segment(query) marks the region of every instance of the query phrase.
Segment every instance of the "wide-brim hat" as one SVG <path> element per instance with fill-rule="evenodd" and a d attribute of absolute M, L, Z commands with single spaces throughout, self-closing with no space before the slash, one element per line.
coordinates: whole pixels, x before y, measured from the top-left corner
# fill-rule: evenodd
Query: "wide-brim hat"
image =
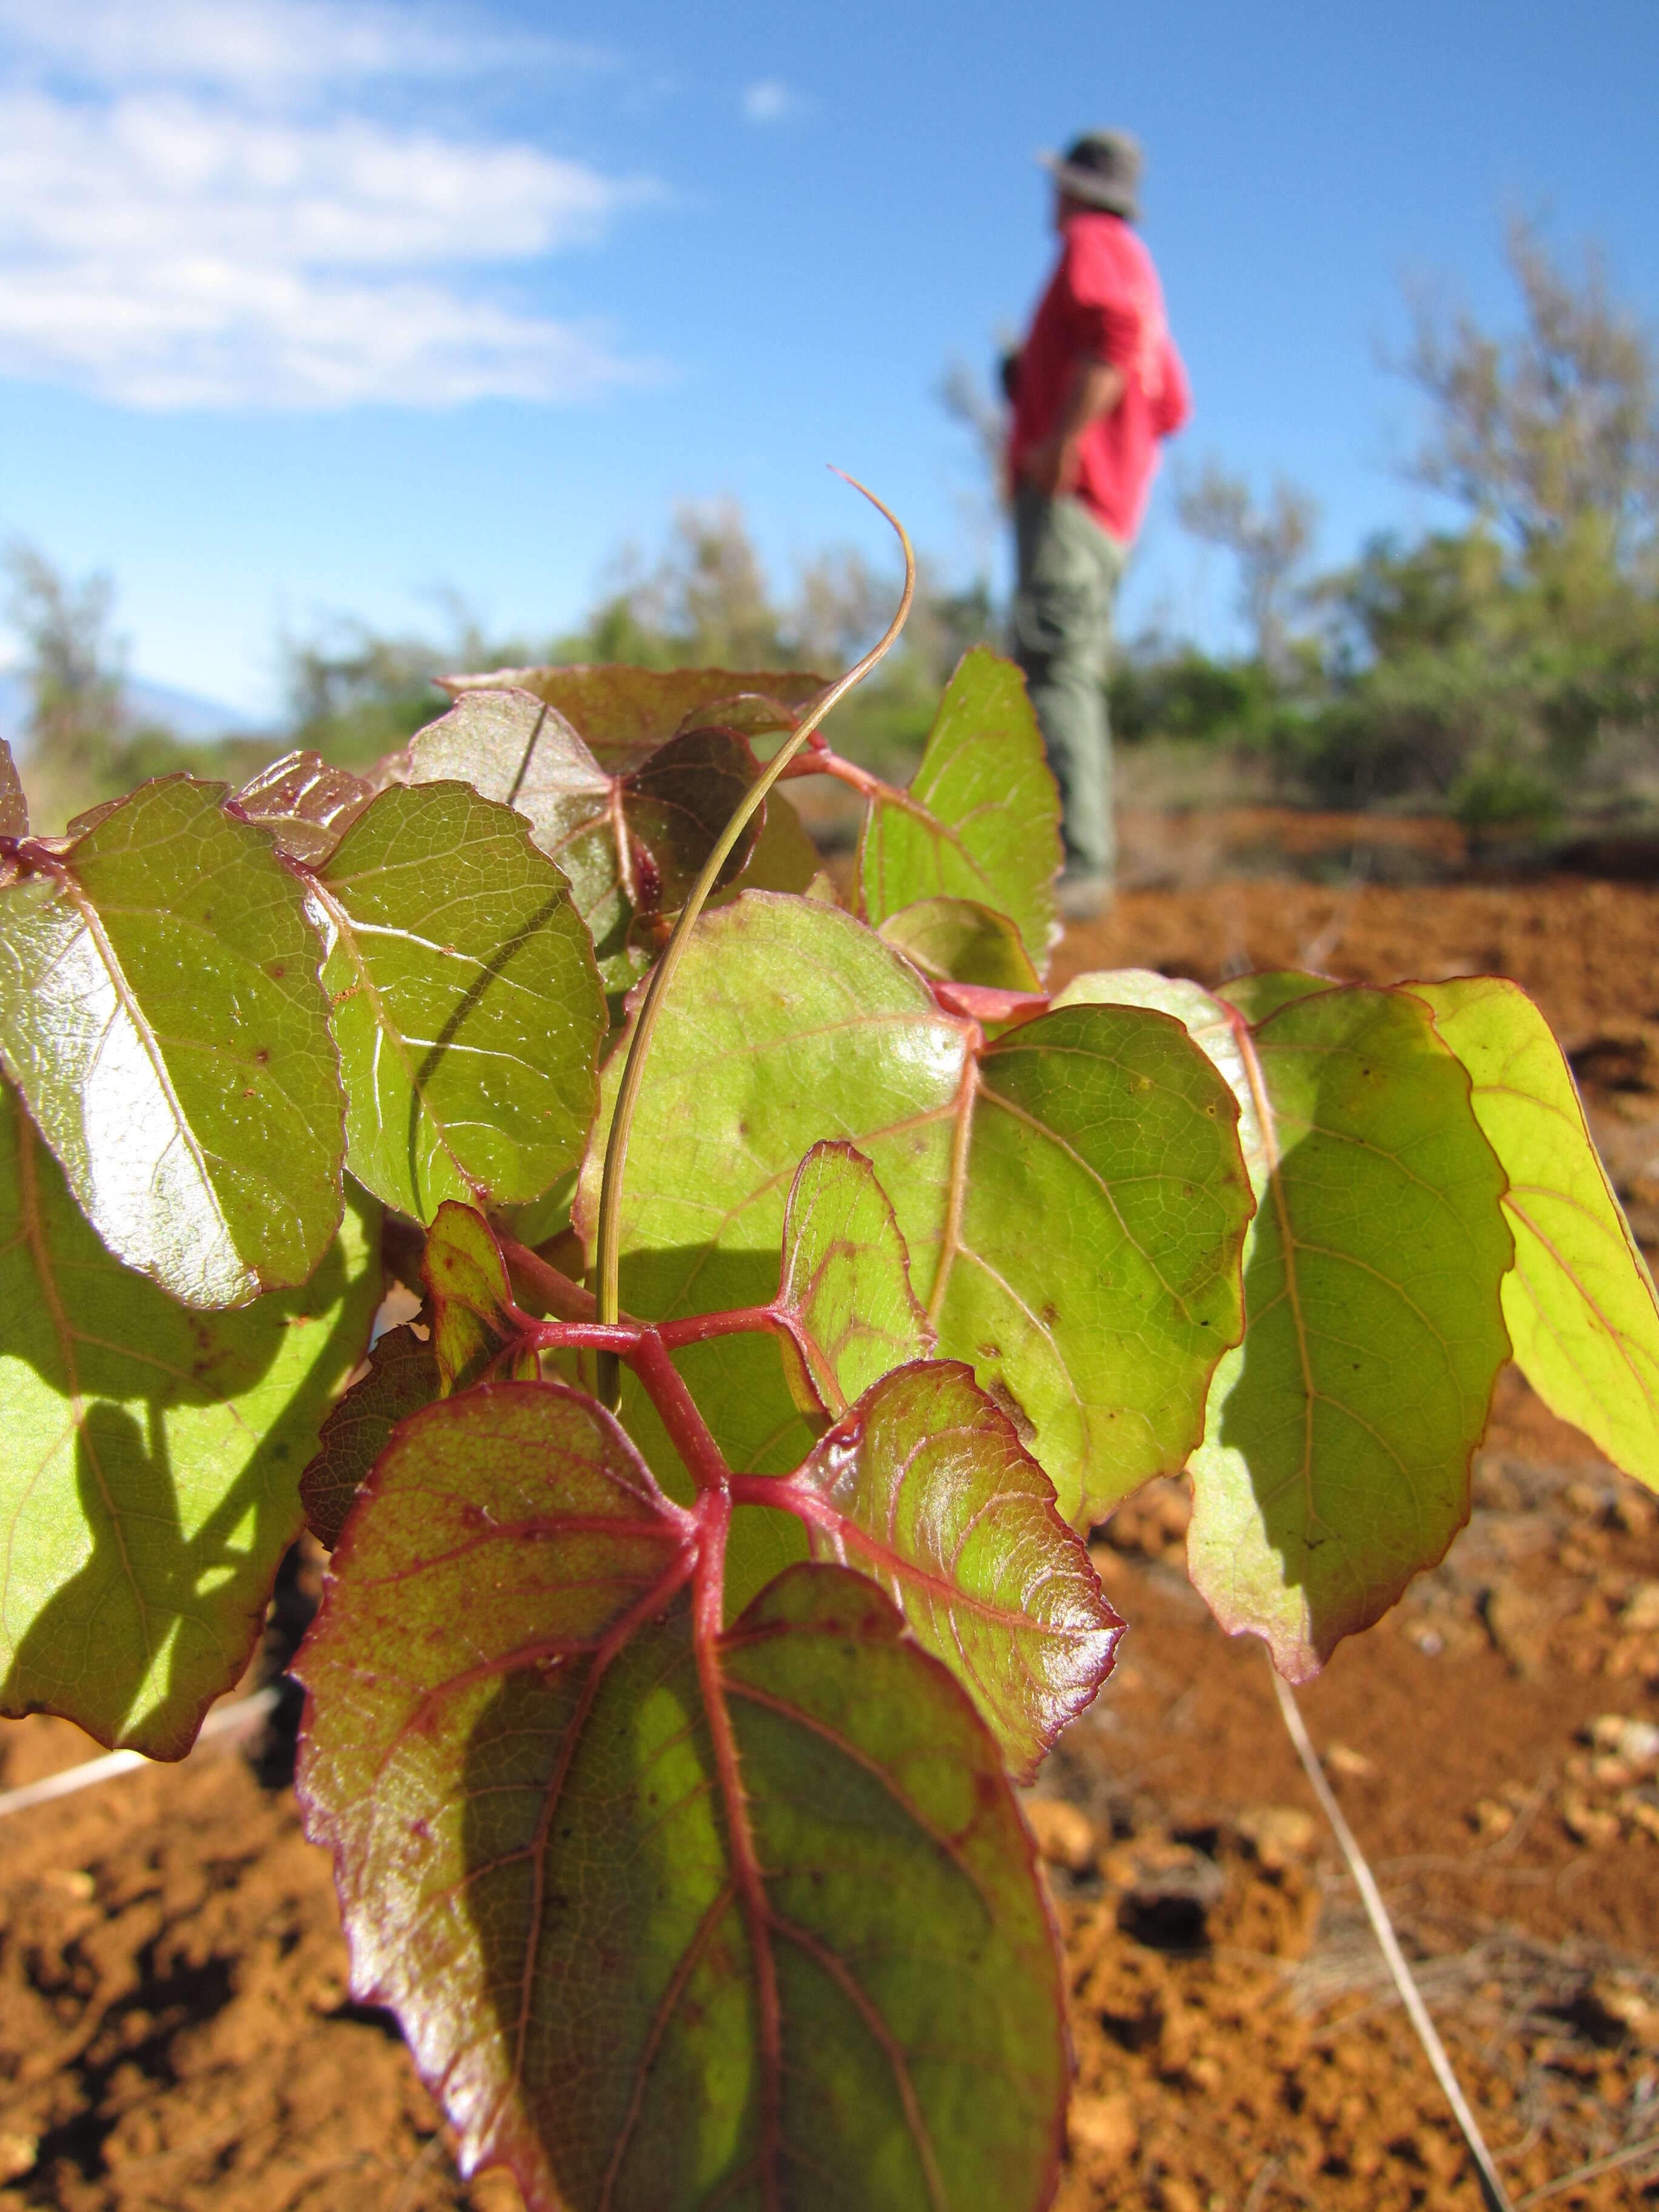
<path fill-rule="evenodd" d="M 1083 134 L 1061 155 L 1045 151 L 1037 159 L 1050 173 L 1058 188 L 1082 203 L 1133 220 L 1139 214 L 1138 186 L 1143 165 L 1139 143 L 1129 133 L 1117 130 L 1100 130 Z"/>

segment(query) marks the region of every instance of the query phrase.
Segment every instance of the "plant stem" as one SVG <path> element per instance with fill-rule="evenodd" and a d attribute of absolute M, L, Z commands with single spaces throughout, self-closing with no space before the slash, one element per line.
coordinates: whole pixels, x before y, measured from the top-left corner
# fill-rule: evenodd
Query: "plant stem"
<path fill-rule="evenodd" d="M 846 1517 L 810 1484 L 793 1476 L 770 1477 L 739 1474 L 731 1477 L 730 1486 L 733 1504 L 745 1504 L 789 1511 L 803 1522 L 820 1528 L 839 1539 L 846 1526 Z"/>
<path fill-rule="evenodd" d="M 629 1358 L 638 1346 L 642 1333 L 639 1323 L 603 1324 L 589 1321 L 568 1322 L 560 1321 L 537 1322 L 532 1316 L 523 1316 L 520 1344 L 534 1349 L 608 1352 L 620 1358 Z M 509 1358 L 519 1346 L 510 1343 L 505 1349 Z"/>
<path fill-rule="evenodd" d="M 627 1356 L 653 1402 L 674 1446 L 701 1492 L 727 1495 L 732 1472 L 656 1330 L 646 1328 Z"/>
<path fill-rule="evenodd" d="M 534 1288 L 553 1314 L 568 1322 L 583 1322 L 594 1320 L 598 1307 L 591 1291 L 573 1281 L 533 1251 L 513 1239 L 503 1237 L 497 1239 L 501 1253 L 510 1268 Z"/>
<path fill-rule="evenodd" d="M 899 606 L 885 634 L 868 653 L 823 694 L 735 807 L 687 899 L 660 959 L 649 979 L 630 1042 L 605 1151 L 598 1222 L 596 1280 L 599 1319 L 612 1324 L 619 1318 L 621 1208 L 629 1139 L 647 1052 L 661 1006 L 684 953 L 690 933 L 742 832 L 783 771 L 838 702 L 878 664 L 896 641 L 907 617 L 915 592 L 915 556 L 904 528 L 883 502 L 854 479 L 846 477 L 888 520 L 899 537 L 905 560 L 905 581 Z M 619 1400 L 620 1370 L 614 1353 L 599 1354 L 597 1395 L 613 1410 Z"/>
<path fill-rule="evenodd" d="M 672 1350 L 683 1346 L 732 1334 L 767 1334 L 787 1335 L 794 1339 L 798 1334 L 787 1316 L 775 1306 L 768 1305 L 686 1316 L 658 1324 L 657 1332 L 665 1346 Z"/>
<path fill-rule="evenodd" d="M 1510 2198 L 1402 1952 L 1372 1872 L 1345 1817 L 1321 1765 L 1291 1687 L 1272 1668 L 1273 1680 L 1284 1723 L 1310 1784 L 1340 1847 L 1405 2009 L 1474 2159 L 1481 2194 L 1488 2212 L 1514 2212 Z"/>

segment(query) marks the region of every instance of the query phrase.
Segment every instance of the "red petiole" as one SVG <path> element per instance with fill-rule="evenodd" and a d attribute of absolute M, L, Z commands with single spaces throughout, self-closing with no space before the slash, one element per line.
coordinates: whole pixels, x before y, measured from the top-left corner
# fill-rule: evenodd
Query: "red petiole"
<path fill-rule="evenodd" d="M 518 1333 L 502 1349 L 493 1365 L 506 1372 L 518 1352 L 538 1350 L 608 1352 L 634 1370 L 702 1498 L 780 1506 L 825 1528 L 840 1526 L 840 1517 L 810 1489 L 785 1478 L 759 1478 L 733 1474 L 671 1357 L 674 1349 L 733 1334 L 771 1334 L 791 1337 L 810 1364 L 810 1347 L 793 1315 L 773 1304 L 688 1316 L 653 1326 L 626 1318 L 610 1325 L 588 1318 L 539 1320 L 512 1304 L 507 1311 Z M 501 1248 L 514 1270 L 550 1304 L 593 1306 L 592 1296 L 526 1248 L 505 1239 Z"/>

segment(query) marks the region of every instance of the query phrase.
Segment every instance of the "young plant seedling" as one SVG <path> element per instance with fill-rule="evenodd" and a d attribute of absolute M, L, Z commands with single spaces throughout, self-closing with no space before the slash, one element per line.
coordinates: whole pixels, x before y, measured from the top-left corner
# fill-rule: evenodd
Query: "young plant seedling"
<path fill-rule="evenodd" d="M 0 1296 L 4 1711 L 63 1713 L 107 1743 L 176 1759 L 248 1661 L 282 1554 L 306 1522 L 333 1553 L 320 1613 L 297 1663 L 307 1692 L 298 1784 L 310 1833 L 332 1848 L 357 1996 L 392 2006 L 456 2130 L 465 2169 L 504 2161 L 535 2212 L 1039 2210 L 1056 2185 L 1068 2072 L 1054 1930 L 1013 1790 L 1102 1686 L 1122 1632 L 1088 1560 L 1088 1530 L 1151 1477 L 1191 1470 L 1193 1577 L 1226 1628 L 1258 1634 L 1297 1682 L 1440 1557 L 1468 1511 L 1469 1467 L 1505 1359 L 1627 1473 L 1659 1485 L 1659 1310 L 1553 1040 L 1524 994 L 1497 977 L 1371 989 L 1296 974 L 1247 977 L 1217 994 L 1139 970 L 1085 975 L 1049 995 L 1058 805 L 1018 673 L 984 649 L 963 659 L 908 789 L 837 758 L 819 726 L 896 633 L 846 678 L 559 667 L 456 680 L 453 709 L 364 780 L 294 755 L 239 793 L 177 775 L 37 838 L 0 748 Z M 866 807 L 848 906 L 839 904 L 780 787 L 810 773 L 852 784 Z M 420 1318 L 370 1340 L 392 1216 L 422 1234 Z"/>

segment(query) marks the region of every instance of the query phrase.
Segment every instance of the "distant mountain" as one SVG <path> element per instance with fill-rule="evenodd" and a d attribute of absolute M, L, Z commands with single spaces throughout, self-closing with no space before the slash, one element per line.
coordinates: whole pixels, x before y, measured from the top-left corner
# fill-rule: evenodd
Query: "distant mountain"
<path fill-rule="evenodd" d="M 160 725 L 186 742 L 205 742 L 226 736 L 258 733 L 253 718 L 222 703 L 168 684 L 133 678 L 124 687 L 124 702 L 133 725 Z M 0 670 L 0 738 L 16 747 L 26 742 L 32 704 L 27 679 L 15 670 Z"/>

